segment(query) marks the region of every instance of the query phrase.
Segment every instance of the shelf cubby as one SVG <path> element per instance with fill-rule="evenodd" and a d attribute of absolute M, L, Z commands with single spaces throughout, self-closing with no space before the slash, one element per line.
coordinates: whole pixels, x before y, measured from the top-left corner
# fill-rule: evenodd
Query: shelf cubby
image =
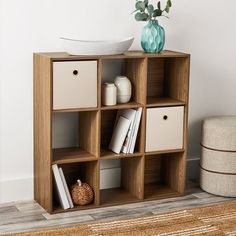
<path fill-rule="evenodd" d="M 53 114 L 53 130 L 52 141 L 53 145 L 52 156 L 52 164 L 60 164 L 92 160 L 97 159 L 99 151 L 97 141 L 98 137 L 99 121 L 99 115 L 97 111 L 83 111 L 85 112 L 61 113 L 57 113 Z"/>
<path fill-rule="evenodd" d="M 154 199 L 170 197 L 177 196 L 183 194 L 184 189 L 183 184 L 184 186 L 184 178 L 182 168 L 184 168 L 183 163 L 184 158 L 183 157 L 183 153 L 172 153 L 170 154 L 151 155 L 145 157 L 144 188 L 144 199 Z"/>
<path fill-rule="evenodd" d="M 118 110 L 103 110 L 101 113 L 101 140 L 100 145 L 101 143 L 100 156 L 102 158 L 115 158 L 121 156 L 132 156 L 132 154 L 121 154 L 123 153 L 117 154 L 113 152 L 108 149 L 109 145 L 112 135 L 115 124 L 117 114 Z M 140 155 L 142 151 L 141 136 L 141 124 L 140 122 L 139 132 L 137 136 L 137 138 L 135 147 L 134 151 L 134 155 Z"/>
<path fill-rule="evenodd" d="M 177 106 L 182 105 L 186 105 L 187 101 L 188 89 L 188 74 L 189 62 L 188 58 L 180 57 L 164 57 L 162 58 L 148 58 L 147 81 L 147 107 Z"/>
<path fill-rule="evenodd" d="M 110 205 L 127 203 L 131 202 L 135 202 L 143 199 L 143 190 L 141 186 L 142 186 L 142 175 L 139 174 L 142 172 L 143 165 L 143 161 L 144 161 L 142 157 L 131 157 L 129 158 L 121 158 L 120 161 L 120 167 L 121 171 L 119 182 L 120 182 L 120 186 L 115 188 L 103 189 L 100 190 L 100 202 L 101 206 L 105 206 Z"/>
<path fill-rule="evenodd" d="M 138 107 L 144 104 L 145 104 L 145 97 L 146 77 L 146 62 L 144 58 L 125 58 L 121 59 L 106 59 L 102 60 L 102 83 L 107 82 L 114 82 L 115 77 L 118 76 L 126 76 L 130 79 L 132 86 L 132 95 L 129 103 L 123 104 L 119 104 L 115 106 L 114 105 L 114 109 L 125 108 L 129 108 L 129 106 Z M 109 106 L 102 106 L 102 109 L 110 109 Z"/>
<path fill-rule="evenodd" d="M 79 178 L 84 184 L 84 182 L 89 184 L 93 189 L 94 193 L 94 201 L 90 204 L 83 206 L 75 206 L 75 208 L 69 209 L 67 210 L 85 209 L 89 208 L 94 207 L 99 204 L 99 196 L 98 185 L 99 187 L 98 178 L 99 165 L 98 161 L 88 161 L 86 162 L 65 164 L 63 164 L 57 165 L 62 168 L 69 189 L 73 184 L 75 184 Z M 55 182 L 53 182 L 54 188 L 53 186 L 54 191 L 53 198 L 53 211 L 58 212 L 62 211 L 61 207 L 59 206 L 58 197 L 57 190 L 56 192 Z"/>

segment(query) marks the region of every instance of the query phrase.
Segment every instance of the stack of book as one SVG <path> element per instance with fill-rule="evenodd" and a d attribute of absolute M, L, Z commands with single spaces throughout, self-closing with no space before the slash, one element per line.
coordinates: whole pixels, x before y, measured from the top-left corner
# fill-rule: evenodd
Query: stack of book
<path fill-rule="evenodd" d="M 139 108 L 135 109 L 131 109 L 119 110 L 117 113 L 116 119 L 112 136 L 109 146 L 109 149 L 118 154 L 121 152 L 126 154 L 130 153 L 134 153 L 134 150 L 136 142 L 138 132 L 142 113 L 142 108 Z"/>
<path fill-rule="evenodd" d="M 61 167 L 59 169 L 57 164 L 54 164 L 52 167 L 53 172 L 56 185 L 56 187 L 58 194 L 59 200 L 62 208 L 65 209 L 74 208 L 74 204 L 73 204 L 71 196 L 65 179 L 63 171 Z"/>

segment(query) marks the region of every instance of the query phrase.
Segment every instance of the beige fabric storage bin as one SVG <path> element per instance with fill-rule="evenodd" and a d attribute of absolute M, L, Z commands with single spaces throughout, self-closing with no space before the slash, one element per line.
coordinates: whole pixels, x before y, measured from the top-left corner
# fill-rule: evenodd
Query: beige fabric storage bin
<path fill-rule="evenodd" d="M 165 150 L 182 149 L 183 147 L 183 138 L 184 106 L 178 106 L 176 107 L 149 108 L 147 109 L 146 130 L 146 152 L 159 151 Z"/>
<path fill-rule="evenodd" d="M 73 109 L 80 108 L 97 107 L 97 61 L 62 61 L 60 62 L 53 62 L 53 109 Z"/>
<path fill-rule="evenodd" d="M 236 116 L 221 116 L 219 117 L 214 117 L 205 119 L 202 124 L 202 152 L 200 164 L 201 165 L 200 176 L 200 184 L 201 188 L 207 192 L 218 195 L 222 196 L 231 197 L 236 197 Z"/>

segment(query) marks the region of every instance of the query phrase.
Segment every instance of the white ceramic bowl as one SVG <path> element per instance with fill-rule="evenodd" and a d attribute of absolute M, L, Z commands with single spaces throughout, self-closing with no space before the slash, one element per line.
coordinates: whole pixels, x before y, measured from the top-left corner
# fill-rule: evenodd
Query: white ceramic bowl
<path fill-rule="evenodd" d="M 121 54 L 128 50 L 132 44 L 134 40 L 134 37 L 130 37 L 122 40 L 111 40 L 97 41 L 81 40 L 66 38 L 59 38 L 62 40 L 64 48 L 68 54 L 73 55 L 104 55 Z"/>

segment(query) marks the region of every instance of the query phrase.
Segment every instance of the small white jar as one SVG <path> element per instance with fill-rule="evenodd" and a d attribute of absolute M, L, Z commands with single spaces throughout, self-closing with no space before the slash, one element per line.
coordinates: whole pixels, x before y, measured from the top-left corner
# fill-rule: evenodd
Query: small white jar
<path fill-rule="evenodd" d="M 117 88 L 117 99 L 118 103 L 125 103 L 129 102 L 131 97 L 132 91 L 132 86 L 130 80 L 125 76 L 117 76 L 114 81 L 115 84 Z"/>
<path fill-rule="evenodd" d="M 116 105 L 117 103 L 117 88 L 114 83 L 105 83 L 103 86 L 102 95 L 103 101 L 103 105 L 109 106 Z"/>

